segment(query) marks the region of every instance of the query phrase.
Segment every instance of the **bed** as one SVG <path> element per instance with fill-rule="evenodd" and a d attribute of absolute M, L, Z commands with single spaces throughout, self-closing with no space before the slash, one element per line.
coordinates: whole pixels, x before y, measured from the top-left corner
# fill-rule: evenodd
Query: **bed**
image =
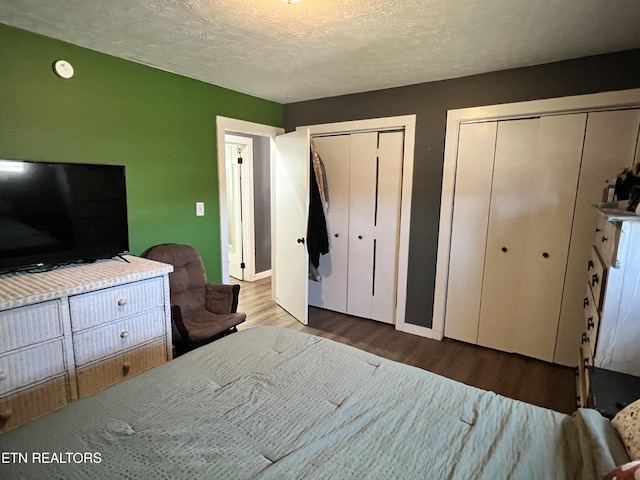
<path fill-rule="evenodd" d="M 484 391 L 323 338 L 284 328 L 263 326 L 243 330 L 52 413 L 0 436 L 0 478 L 41 478 L 268 479 L 583 479 L 600 479 L 615 466 L 630 460 L 611 423 L 593 410 L 581 409 L 572 417 Z"/>

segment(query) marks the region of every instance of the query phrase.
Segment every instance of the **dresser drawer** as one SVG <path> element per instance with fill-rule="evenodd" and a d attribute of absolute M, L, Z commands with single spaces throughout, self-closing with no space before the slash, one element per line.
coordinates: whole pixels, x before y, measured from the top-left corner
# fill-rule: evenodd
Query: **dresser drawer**
<path fill-rule="evenodd" d="M 0 312 L 0 354 L 18 348 L 62 336 L 62 329 L 58 301 L 51 301 L 17 308 Z"/>
<path fill-rule="evenodd" d="M 589 380 L 587 367 L 590 363 L 590 359 L 587 359 L 588 355 L 588 348 L 581 346 L 579 350 L 578 378 L 577 382 L 578 392 L 578 405 L 582 407 L 587 407 L 587 400 L 589 389 Z"/>
<path fill-rule="evenodd" d="M 166 361 L 166 350 L 164 337 L 162 338 L 101 362 L 90 365 L 77 371 L 77 380 L 79 397 L 87 396 Z"/>
<path fill-rule="evenodd" d="M 0 432 L 4 432 L 16 427 L 33 419 L 68 404 L 67 381 L 66 376 L 63 375 L 36 386 L 28 390 L 21 391 L 0 399 Z"/>
<path fill-rule="evenodd" d="M 64 360 L 62 339 L 59 339 L 13 351 L 4 355 L 0 356 L 0 395 L 64 372 L 66 369 Z"/>
<path fill-rule="evenodd" d="M 593 246 L 591 252 L 591 256 L 588 262 L 587 269 L 588 280 L 595 302 L 595 306 L 597 310 L 601 310 L 603 288 L 606 281 L 607 267 L 602 261 L 595 246 Z"/>
<path fill-rule="evenodd" d="M 165 332 L 164 309 L 158 309 L 136 316 L 73 334 L 73 340 L 76 364 L 80 366 L 139 345 L 157 337 L 164 337 Z"/>
<path fill-rule="evenodd" d="M 597 334 L 600 320 L 599 313 L 596 307 L 596 303 L 593 299 L 590 285 L 588 285 L 586 291 L 584 306 L 585 326 L 582 341 L 582 345 L 588 344 L 591 358 L 595 357 Z"/>
<path fill-rule="evenodd" d="M 151 279 L 70 297 L 69 302 L 72 328 L 74 332 L 141 313 L 164 306 L 164 286 L 162 278 Z"/>
<path fill-rule="evenodd" d="M 609 222 L 604 216 L 600 216 L 595 236 L 594 244 L 599 251 L 605 263 L 615 268 L 617 267 L 617 249 L 620 237 L 621 231 L 619 223 Z"/>

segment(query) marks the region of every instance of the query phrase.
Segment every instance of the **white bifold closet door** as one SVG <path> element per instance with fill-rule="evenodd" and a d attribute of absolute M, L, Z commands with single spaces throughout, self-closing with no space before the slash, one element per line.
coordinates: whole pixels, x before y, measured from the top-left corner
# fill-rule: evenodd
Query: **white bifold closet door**
<path fill-rule="evenodd" d="M 329 197 L 329 208 L 326 216 L 330 247 L 330 254 L 321 256 L 319 270 L 321 282 L 309 281 L 309 304 L 315 306 L 394 324 L 397 287 L 397 266 L 404 132 L 391 132 L 371 132 L 314 138 L 316 146 L 326 168 Z"/>
<path fill-rule="evenodd" d="M 577 114 L 464 125 L 460 132 L 447 306 L 446 336 L 509 352 L 514 352 L 553 362 L 572 223 L 586 120 L 586 114 Z"/>

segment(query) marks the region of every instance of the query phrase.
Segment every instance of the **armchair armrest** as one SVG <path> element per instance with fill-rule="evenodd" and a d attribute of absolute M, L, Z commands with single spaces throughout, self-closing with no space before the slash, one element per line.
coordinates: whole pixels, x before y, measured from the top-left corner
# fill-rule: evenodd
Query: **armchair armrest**
<path fill-rule="evenodd" d="M 211 312 L 221 314 L 237 313 L 238 300 L 240 288 L 240 284 L 231 285 L 212 283 L 206 283 L 206 309 Z"/>
<path fill-rule="evenodd" d="M 181 309 L 179 305 L 173 304 L 171 306 L 172 334 L 173 338 L 173 344 L 176 346 L 185 345 L 190 341 L 187 329 L 184 325 L 182 318 Z"/>

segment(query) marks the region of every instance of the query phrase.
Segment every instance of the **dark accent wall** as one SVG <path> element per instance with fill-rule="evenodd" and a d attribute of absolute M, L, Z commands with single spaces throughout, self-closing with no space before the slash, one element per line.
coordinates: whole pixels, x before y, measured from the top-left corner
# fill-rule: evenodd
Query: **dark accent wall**
<path fill-rule="evenodd" d="M 640 49 L 611 54 L 594 56 L 554 63 L 396 88 L 288 104 L 284 106 L 284 122 L 287 131 L 294 130 L 296 126 L 412 114 L 417 114 L 411 226 L 410 237 L 406 322 L 431 328 L 437 249 L 437 243 L 446 119 L 447 110 L 453 109 L 636 88 L 640 87 Z M 318 81 L 322 81 L 322 72 L 318 72 Z"/>

